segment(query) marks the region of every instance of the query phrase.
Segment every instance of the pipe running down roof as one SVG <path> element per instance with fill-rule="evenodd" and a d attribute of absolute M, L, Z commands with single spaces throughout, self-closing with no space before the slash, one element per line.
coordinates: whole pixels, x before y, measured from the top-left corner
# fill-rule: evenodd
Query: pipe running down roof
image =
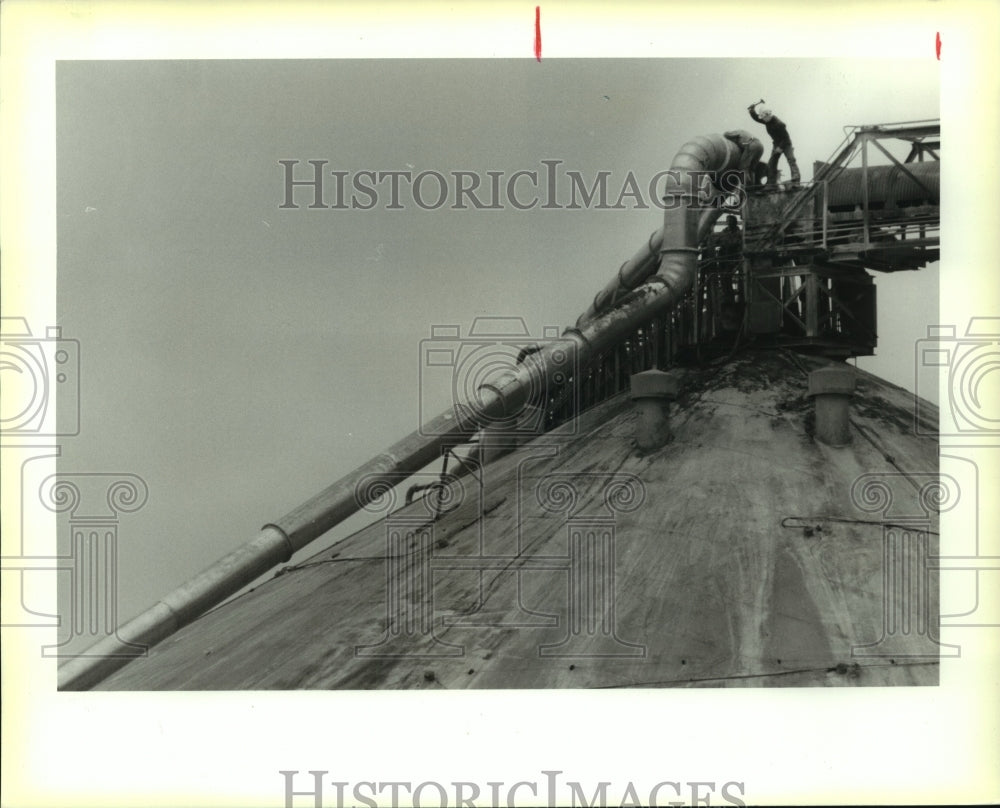
<path fill-rule="evenodd" d="M 722 210 L 706 206 L 715 193 L 707 174 L 737 169 L 739 149 L 719 134 L 694 139 L 681 148 L 671 166 L 673 173 L 666 178 L 664 224 L 622 268 L 573 327 L 566 330 L 561 341 L 547 345 L 515 369 L 502 370 L 479 387 L 474 415 L 467 409 L 451 408 L 273 523 L 266 524 L 252 540 L 227 555 L 88 650 L 88 656 L 72 659 L 59 669 L 59 690 L 88 690 L 134 657 L 135 645 L 154 646 L 295 553 L 368 504 L 379 492 L 379 483 L 392 486 L 439 458 L 442 448 L 470 438 L 488 423 L 517 415 L 528 402 L 532 390 L 552 389 L 564 366 L 567 340 L 572 342 L 580 366 L 675 304 L 693 284 L 697 263 L 699 235 L 708 232 Z"/>

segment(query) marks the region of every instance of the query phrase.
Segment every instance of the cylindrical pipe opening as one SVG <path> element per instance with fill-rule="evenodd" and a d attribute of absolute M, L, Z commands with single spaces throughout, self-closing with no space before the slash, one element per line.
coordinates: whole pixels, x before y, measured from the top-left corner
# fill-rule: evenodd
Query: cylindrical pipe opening
<path fill-rule="evenodd" d="M 849 366 L 824 368 L 810 373 L 808 395 L 815 398 L 815 438 L 825 444 L 834 447 L 844 446 L 850 442 L 850 401 L 856 385 L 855 373 Z"/>
<path fill-rule="evenodd" d="M 637 414 L 634 441 L 637 448 L 643 454 L 655 451 L 668 443 L 672 437 L 669 414 L 670 404 L 677 397 L 677 381 L 670 374 L 657 370 L 650 370 L 635 374 L 631 378 L 631 397 L 635 402 Z"/>

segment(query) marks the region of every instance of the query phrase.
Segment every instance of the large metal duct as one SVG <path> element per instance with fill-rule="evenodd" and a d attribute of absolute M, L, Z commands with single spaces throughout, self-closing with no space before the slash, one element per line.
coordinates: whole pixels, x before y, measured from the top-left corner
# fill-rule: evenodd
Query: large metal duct
<path fill-rule="evenodd" d="M 696 269 L 699 221 L 712 194 L 705 172 L 735 168 L 740 152 L 721 136 L 700 137 L 684 146 L 671 165 L 678 170 L 667 182 L 658 274 L 620 299 L 614 308 L 564 333 L 563 339 L 543 346 L 529 361 L 499 372 L 479 388 L 473 415 L 468 407 L 450 409 L 275 522 L 264 526 L 254 539 L 224 557 L 88 650 L 88 656 L 73 659 L 58 669 L 59 690 L 87 690 L 132 659 L 135 645 L 155 645 L 275 566 L 289 560 L 293 554 L 372 501 L 380 492 L 379 484 L 394 486 L 402 476 L 417 472 L 439 457 L 443 447 L 470 437 L 488 423 L 518 415 L 534 391 L 554 388 L 566 367 L 566 349 L 576 350 L 578 366 L 584 366 L 589 360 L 674 304 L 692 284 Z"/>
<path fill-rule="evenodd" d="M 721 205 L 713 204 L 696 211 L 680 203 L 694 191 L 701 191 L 703 203 L 718 202 L 717 195 L 709 183 L 712 177 L 718 177 L 728 170 L 738 170 L 740 155 L 738 146 L 721 135 L 714 134 L 696 138 L 682 146 L 672 163 L 667 177 L 664 195 L 666 209 L 664 227 L 652 233 L 646 244 L 621 266 L 615 276 L 595 297 L 591 305 L 577 320 L 577 326 L 582 325 L 613 306 L 626 294 L 655 272 L 660 265 L 660 252 L 664 243 L 664 230 L 671 221 L 676 231 L 678 217 L 685 219 L 697 215 L 697 235 L 693 243 L 694 250 L 708 234 L 723 212 Z"/>
<path fill-rule="evenodd" d="M 866 171 L 868 182 L 868 205 L 891 208 L 901 205 L 924 204 L 938 204 L 940 195 L 940 162 L 934 161 L 906 164 L 905 169 L 896 165 L 846 169 L 836 172 L 827 189 L 827 207 L 832 210 L 843 209 L 852 209 L 863 204 L 864 195 L 863 184 Z"/>

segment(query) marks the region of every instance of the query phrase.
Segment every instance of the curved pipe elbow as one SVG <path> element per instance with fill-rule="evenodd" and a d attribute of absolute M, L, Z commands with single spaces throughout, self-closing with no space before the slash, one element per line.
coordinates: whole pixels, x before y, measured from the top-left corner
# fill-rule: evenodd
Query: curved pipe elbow
<path fill-rule="evenodd" d="M 670 166 L 671 171 L 687 172 L 710 171 L 723 171 L 738 167 L 740 153 L 737 145 L 721 135 L 714 134 L 697 137 L 686 143 L 679 150 Z"/>
<path fill-rule="evenodd" d="M 739 146 L 719 134 L 698 137 L 684 144 L 675 157 L 667 174 L 664 192 L 665 214 L 680 206 L 674 201 L 686 196 L 706 202 L 718 192 L 713 189 L 723 186 L 721 174 L 739 169 L 741 153 Z"/>
<path fill-rule="evenodd" d="M 596 295 L 592 304 L 577 319 L 576 325 L 579 329 L 619 303 L 625 295 L 656 273 L 677 281 L 688 271 L 691 258 L 688 254 L 692 250 L 697 261 L 697 244 L 709 232 L 721 213 L 720 208 L 703 206 L 713 194 L 711 179 L 713 174 L 738 169 L 741 151 L 737 145 L 720 134 L 698 136 L 684 144 L 675 156 L 668 171 L 664 193 L 664 226 L 652 234 L 645 245 L 630 259 L 624 263 L 611 281 Z M 664 255 L 668 252 L 677 253 L 665 268 Z"/>
<path fill-rule="evenodd" d="M 712 183 L 724 172 L 738 169 L 741 152 L 736 144 L 720 135 L 698 136 L 682 146 L 673 161 L 664 194 L 665 203 L 663 237 L 658 274 L 672 288 L 671 298 L 676 301 L 693 283 L 698 257 L 698 245 L 704 231 L 709 230 L 722 209 L 707 206 L 713 194 Z"/>

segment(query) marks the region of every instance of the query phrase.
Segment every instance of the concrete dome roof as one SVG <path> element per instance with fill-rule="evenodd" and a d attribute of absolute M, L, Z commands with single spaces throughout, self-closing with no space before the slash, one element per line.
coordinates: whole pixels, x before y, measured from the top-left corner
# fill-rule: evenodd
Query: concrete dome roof
<path fill-rule="evenodd" d="M 637 413 L 624 394 L 485 467 L 481 484 L 470 474 L 451 486 L 444 512 L 435 520 L 424 500 L 385 511 L 388 516 L 203 616 L 106 679 L 97 689 L 505 688 L 862 685 L 930 685 L 938 682 L 936 580 L 920 561 L 935 552 L 938 530 L 932 490 L 937 468 L 936 424 L 915 425 L 912 395 L 859 370 L 848 445 L 834 449 L 815 440 L 807 372 L 832 363 L 787 352 L 746 352 L 730 362 L 706 369 L 675 369 L 681 391 L 671 413 L 672 441 L 644 456 L 632 445 Z"/>

